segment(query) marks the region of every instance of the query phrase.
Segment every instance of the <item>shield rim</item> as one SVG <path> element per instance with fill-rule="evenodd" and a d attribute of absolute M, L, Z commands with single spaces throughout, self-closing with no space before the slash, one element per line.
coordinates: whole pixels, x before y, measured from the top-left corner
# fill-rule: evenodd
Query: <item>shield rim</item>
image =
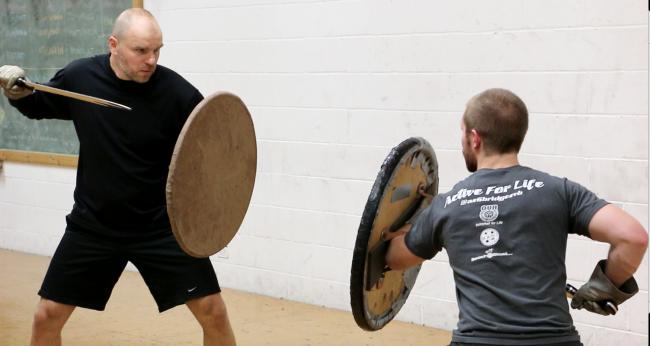
<path fill-rule="evenodd" d="M 406 154 L 414 148 L 419 146 L 427 149 L 431 155 L 435 178 L 433 184 L 435 188 L 434 195 L 437 194 L 438 180 L 438 167 L 435 152 L 427 140 L 421 137 L 410 137 L 399 144 L 392 149 L 382 164 L 379 172 L 372 187 L 363 212 L 357 234 L 352 260 L 350 280 L 350 301 L 353 315 L 358 327 L 368 331 L 375 331 L 382 328 L 391 321 L 404 304 L 383 317 L 380 323 L 373 323 L 369 320 L 364 298 L 366 275 L 366 265 L 369 242 L 377 212 L 386 188 L 388 184 L 392 179 L 396 169 Z M 405 271 L 409 275 L 418 275 L 420 264 Z M 410 292 L 409 291 L 404 298 L 405 302 Z"/>
<path fill-rule="evenodd" d="M 193 257 L 200 258 L 207 258 L 221 251 L 235 236 L 249 210 L 257 174 L 257 144 L 254 123 L 250 112 L 241 98 L 232 93 L 224 91 L 217 91 L 206 97 L 197 104 L 186 120 L 180 132 L 176 141 L 170 162 L 165 191 L 167 212 L 173 234 L 179 245 L 183 251 Z M 197 116 L 204 105 L 221 96 L 225 96 L 235 98 L 241 104 L 250 123 L 252 132 L 252 139 L 255 143 L 253 146 L 254 150 L 251 154 L 254 158 L 254 169 L 252 170 L 250 190 L 246 199 L 248 202 L 242 213 L 242 218 L 239 220 L 237 228 L 227 242 L 214 247 L 208 252 L 195 251 L 192 247 L 187 245 L 187 241 L 178 230 L 178 223 L 174 214 L 175 203 L 173 203 L 175 193 L 172 187 L 175 176 L 176 158 L 182 149 L 184 141 L 179 141 L 189 130 L 193 119 Z"/>

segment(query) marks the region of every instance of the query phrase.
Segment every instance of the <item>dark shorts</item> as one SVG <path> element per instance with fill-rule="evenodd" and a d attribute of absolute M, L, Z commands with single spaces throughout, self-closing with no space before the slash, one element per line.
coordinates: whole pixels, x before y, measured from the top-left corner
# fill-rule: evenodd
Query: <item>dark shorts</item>
<path fill-rule="evenodd" d="M 152 237 L 125 240 L 105 237 L 69 225 L 52 259 L 41 288 L 38 293 L 41 297 L 57 302 L 97 310 L 104 310 L 113 288 L 128 262 L 133 263 L 140 273 L 154 298 L 160 312 L 182 304 L 189 300 L 220 292 L 220 288 L 213 268 L 209 258 L 194 258 L 182 251 L 171 232 Z"/>

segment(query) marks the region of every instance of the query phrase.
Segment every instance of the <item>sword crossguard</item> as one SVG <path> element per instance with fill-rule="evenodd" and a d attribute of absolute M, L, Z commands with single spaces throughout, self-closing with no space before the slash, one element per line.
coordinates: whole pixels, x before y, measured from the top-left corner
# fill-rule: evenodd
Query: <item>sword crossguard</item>
<path fill-rule="evenodd" d="M 33 89 L 34 88 L 30 88 L 27 84 L 27 82 L 24 78 L 20 77 L 15 81 L 14 85 L 16 85 L 20 87 L 31 89 Z"/>

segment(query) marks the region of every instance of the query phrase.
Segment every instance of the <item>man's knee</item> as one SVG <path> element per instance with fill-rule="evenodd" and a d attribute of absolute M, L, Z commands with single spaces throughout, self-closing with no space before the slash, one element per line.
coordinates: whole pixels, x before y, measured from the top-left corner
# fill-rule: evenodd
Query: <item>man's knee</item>
<path fill-rule="evenodd" d="M 33 324 L 36 329 L 43 328 L 62 328 L 75 307 L 74 306 L 57 303 L 46 299 L 41 299 L 37 305 L 33 318 Z"/>
<path fill-rule="evenodd" d="M 221 326 L 229 323 L 229 320 L 226 306 L 220 294 L 215 294 L 189 301 L 187 305 L 188 305 L 199 321 L 203 325 L 210 326 Z"/>

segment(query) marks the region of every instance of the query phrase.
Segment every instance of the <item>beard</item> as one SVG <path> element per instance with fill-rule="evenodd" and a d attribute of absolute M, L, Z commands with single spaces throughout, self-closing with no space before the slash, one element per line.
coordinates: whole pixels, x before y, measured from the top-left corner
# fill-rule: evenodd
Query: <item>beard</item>
<path fill-rule="evenodd" d="M 147 68 L 152 70 L 150 73 L 143 73 L 139 70 L 133 69 L 126 59 L 118 55 L 116 61 L 117 68 L 119 68 L 122 73 L 131 81 L 142 84 L 148 82 L 152 75 L 155 70 L 155 66 L 151 67 Z"/>
<path fill-rule="evenodd" d="M 476 168 L 478 167 L 478 164 L 476 160 L 476 155 L 471 155 L 473 154 L 469 151 L 471 150 L 469 138 L 463 137 L 463 142 L 462 140 L 463 146 L 462 150 L 463 154 L 463 158 L 465 159 L 465 166 L 470 173 L 472 173 L 476 172 Z"/>
<path fill-rule="evenodd" d="M 469 151 L 469 140 L 467 144 L 467 145 L 462 148 L 462 152 L 463 156 L 466 166 L 467 170 L 472 173 L 476 171 L 477 169 L 477 162 L 476 155 L 472 155 Z"/>
<path fill-rule="evenodd" d="M 470 155 L 463 152 L 463 154 L 467 170 L 472 173 L 476 171 L 477 169 L 477 162 L 475 157 L 471 157 Z"/>

